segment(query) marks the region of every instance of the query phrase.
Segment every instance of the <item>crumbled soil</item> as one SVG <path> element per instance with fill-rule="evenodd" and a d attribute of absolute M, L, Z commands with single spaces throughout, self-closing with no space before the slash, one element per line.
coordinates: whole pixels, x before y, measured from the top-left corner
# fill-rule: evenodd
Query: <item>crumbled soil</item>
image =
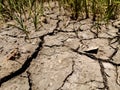
<path fill-rule="evenodd" d="M 120 20 L 115 20 L 106 25 L 104 23 L 100 25 L 101 29 L 97 30 L 97 29 L 93 27 L 94 24 L 91 19 L 79 20 L 74 21 L 69 18 L 64 12 L 60 13 L 57 6 L 51 10 L 45 10 L 46 16 L 44 17 L 47 21 L 47 23 L 41 20 L 40 30 L 36 31 L 35 30 L 32 23 L 28 23 L 28 30 L 30 31 L 29 38 L 25 40 L 25 34 L 21 31 L 13 27 L 10 27 L 5 24 L 0 28 L 0 90 L 120 90 L 120 29 L 119 31 L 120 25 Z M 8 22 L 10 23 L 14 21 Z"/>

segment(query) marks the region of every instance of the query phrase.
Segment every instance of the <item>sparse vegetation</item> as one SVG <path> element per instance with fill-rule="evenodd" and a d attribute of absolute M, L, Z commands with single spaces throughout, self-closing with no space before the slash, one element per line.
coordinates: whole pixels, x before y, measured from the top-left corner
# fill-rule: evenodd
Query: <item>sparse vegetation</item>
<path fill-rule="evenodd" d="M 93 21 L 100 20 L 104 20 L 115 19 L 118 17 L 116 16 L 120 14 L 118 13 L 120 9 L 119 10 L 120 4 L 120 0 L 61 0 L 61 2 L 64 6 L 69 7 L 69 8 L 71 12 L 71 16 L 72 14 L 73 19 L 77 19 L 79 17 L 77 16 L 85 15 L 83 16 L 85 20 L 86 17 L 87 18 L 92 17 Z"/>
<path fill-rule="evenodd" d="M 94 21 L 98 19 L 108 19 L 106 20 L 112 19 L 116 19 L 119 14 L 120 0 L 0 0 L 0 14 L 3 19 L 4 20 L 15 19 L 13 18 L 16 13 L 23 14 L 25 15 L 26 13 L 31 12 L 29 13 L 30 15 L 33 11 L 35 16 L 41 14 L 43 14 L 44 4 L 42 3 L 47 2 L 49 3 L 51 1 L 58 1 L 60 7 L 64 7 L 64 9 L 68 8 L 67 10 L 69 9 L 71 11 L 71 15 L 72 19 L 77 19 L 79 16 L 84 15 L 84 18 L 94 17 L 93 18 Z"/>
<path fill-rule="evenodd" d="M 26 35 L 28 38 L 28 33 L 26 24 L 25 24 L 27 20 L 32 19 L 33 25 L 34 23 L 35 30 L 38 30 L 39 28 L 38 26 L 39 20 L 38 20 L 40 16 L 44 14 L 44 2 L 48 2 L 49 3 L 51 1 L 58 1 L 59 7 L 63 7 L 65 10 L 69 10 L 70 11 L 71 19 L 76 20 L 80 17 L 81 19 L 92 18 L 93 21 L 98 21 L 105 20 L 116 19 L 119 14 L 120 8 L 119 10 L 120 4 L 120 0 L 0 0 L 0 17 L 3 21 L 14 20 L 19 24 L 19 26 L 11 25 L 18 28 L 23 31 Z"/>

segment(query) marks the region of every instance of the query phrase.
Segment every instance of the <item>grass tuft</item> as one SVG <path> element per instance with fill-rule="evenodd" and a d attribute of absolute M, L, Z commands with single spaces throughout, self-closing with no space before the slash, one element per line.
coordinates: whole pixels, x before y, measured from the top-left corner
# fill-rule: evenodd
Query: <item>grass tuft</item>
<path fill-rule="evenodd" d="M 61 8 L 64 8 L 64 10 L 69 11 L 69 12 L 71 19 L 76 20 L 79 18 L 84 19 L 88 18 L 92 18 L 93 21 L 99 21 L 103 20 L 107 21 L 111 19 L 117 19 L 118 15 L 120 15 L 120 0 L 4 0 L 0 0 L 0 21 L 1 19 L 5 22 L 10 20 L 14 20 L 20 25 L 18 26 L 12 25 L 21 30 L 25 33 L 28 38 L 28 34 L 27 25 L 25 23 L 31 18 L 34 25 L 36 31 L 40 29 L 39 28 L 38 24 L 40 23 L 39 20 L 40 16 L 43 16 L 44 14 L 44 2 L 47 2 L 48 4 L 52 1 L 55 2 L 57 1 L 60 9 L 59 9 L 62 13 Z M 47 8 L 50 8 L 50 4 L 49 7 Z"/>

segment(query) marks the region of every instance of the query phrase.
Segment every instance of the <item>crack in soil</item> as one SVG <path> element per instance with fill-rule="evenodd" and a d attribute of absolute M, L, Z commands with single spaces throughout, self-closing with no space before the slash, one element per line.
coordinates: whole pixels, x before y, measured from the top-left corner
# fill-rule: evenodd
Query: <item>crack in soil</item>
<path fill-rule="evenodd" d="M 108 82 L 107 77 L 104 66 L 103 65 L 101 61 L 98 61 L 100 66 L 100 69 L 103 80 L 104 88 L 102 89 L 106 90 L 109 90 Z"/>
<path fill-rule="evenodd" d="M 113 48 L 114 50 L 113 54 L 109 57 L 112 61 L 113 59 L 113 58 L 117 53 L 119 49 L 117 48 Z"/>
<path fill-rule="evenodd" d="M 32 90 L 32 86 L 33 84 L 32 83 L 31 74 L 28 70 L 27 73 L 26 71 L 27 75 L 29 86 L 29 90 Z"/>
<path fill-rule="evenodd" d="M 118 64 L 114 62 L 109 59 L 106 59 L 98 58 L 93 55 L 88 53 L 80 52 L 78 50 L 79 47 L 76 49 L 69 48 L 74 52 L 78 54 L 83 55 L 84 55 L 92 59 L 93 60 L 97 60 L 98 61 L 100 66 L 100 70 L 102 75 L 104 86 L 104 87 L 100 89 L 109 90 L 108 82 L 107 77 L 108 76 L 105 71 L 105 69 L 102 63 L 102 62 L 109 63 L 116 67 L 116 82 L 120 87 L 120 83 L 118 81 L 118 77 L 119 79 L 118 74 L 118 68 L 120 65 L 120 63 Z M 115 48 L 115 50 L 111 56 L 110 58 L 112 58 L 115 54 L 116 56 L 116 54 L 118 50 L 118 48 Z"/>
<path fill-rule="evenodd" d="M 116 65 L 115 69 L 116 68 L 115 72 L 116 70 L 116 81 L 117 85 L 119 85 L 120 87 L 120 82 L 118 81 L 119 77 L 118 71 L 118 67 Z"/>
<path fill-rule="evenodd" d="M 31 56 L 27 58 L 27 60 L 25 60 L 24 64 L 22 66 L 21 68 L 19 68 L 19 69 L 13 72 L 8 75 L 5 76 L 3 78 L 0 78 L 0 88 L 2 84 L 6 82 L 19 75 L 26 71 L 27 68 L 29 68 L 29 67 L 33 59 L 35 59 L 38 56 L 39 51 L 41 51 L 42 48 L 43 48 L 43 45 L 45 41 L 44 41 L 44 39 L 46 36 L 51 36 L 58 33 L 59 31 L 56 31 L 59 25 L 58 24 L 59 24 L 60 20 L 58 20 L 58 22 L 56 23 L 56 26 L 55 29 L 52 32 L 49 32 L 50 33 L 44 34 L 38 38 L 40 38 L 40 41 L 37 48 L 35 49 L 35 51 L 31 54 Z M 56 32 L 55 31 L 56 31 Z"/>
<path fill-rule="evenodd" d="M 27 72 L 26 70 L 29 68 L 30 65 L 34 58 L 35 59 L 38 55 L 38 53 L 42 50 L 43 46 L 43 45 L 45 42 L 44 38 L 47 36 L 51 36 L 55 35 L 60 32 L 67 33 L 75 33 L 76 37 L 79 39 L 80 39 L 78 35 L 78 32 L 79 30 L 76 31 L 75 29 L 72 31 L 65 31 L 61 29 L 59 29 L 59 23 L 61 22 L 60 18 L 59 20 L 57 15 L 57 20 L 58 20 L 55 27 L 52 32 L 48 32 L 47 34 L 43 34 L 42 36 L 39 36 L 40 41 L 38 46 L 32 54 L 27 58 L 22 66 L 22 67 L 6 76 L 5 76 L 2 78 L 0 78 L 0 88 L 2 84 L 12 79 L 13 78 L 14 78 L 19 75 L 26 71 L 29 84 L 29 90 L 32 90 L 32 85 L 31 74 L 28 70 Z M 92 54 L 85 52 L 80 52 L 78 51 L 79 47 L 76 49 L 70 48 L 70 50 L 78 54 L 87 56 L 88 57 L 92 59 L 93 60 L 99 61 L 98 62 L 100 66 L 100 69 L 103 80 L 104 87 L 99 89 L 102 89 L 109 90 L 108 82 L 107 77 L 107 73 L 106 75 L 105 69 L 102 62 L 109 63 L 116 67 L 116 83 L 120 86 L 120 85 L 118 81 L 118 69 L 117 67 L 120 66 L 120 63 L 118 63 L 118 64 L 113 61 L 112 60 L 112 59 L 116 54 L 118 52 L 118 48 L 113 48 L 114 50 L 113 54 L 108 58 L 110 59 L 106 59 L 98 58 Z M 63 81 L 62 85 L 56 90 L 62 90 L 63 87 L 68 80 L 70 76 L 71 77 L 73 75 L 74 71 L 75 61 L 72 61 L 72 68 L 71 72 L 67 75 Z M 98 37 L 98 33 L 93 32 L 90 28 L 90 31 L 94 34 L 94 38 L 84 39 L 81 40 L 89 40 L 99 38 L 104 39 L 102 38 L 107 39 L 111 40 L 111 38 Z M 63 44 L 59 45 L 45 45 L 45 47 L 53 48 L 54 47 L 61 47 L 65 46 L 64 44 L 64 40 L 63 42 L 62 40 Z M 18 37 L 14 35 L 10 35 L 6 34 L 6 36 L 9 36 L 15 38 L 24 38 L 22 37 Z M 120 36 L 116 36 L 117 37 L 113 37 L 117 39 L 115 42 L 111 43 L 112 44 L 116 42 L 117 40 L 119 43 L 120 39 L 119 37 L 120 37 Z M 93 82 L 96 80 L 90 80 L 92 81 L 84 82 L 86 83 Z M 29 38 L 32 39 L 37 38 L 39 37 L 35 37 L 33 38 Z M 110 46 L 112 47 L 111 44 Z"/>
<path fill-rule="evenodd" d="M 42 48 L 42 46 L 44 42 L 43 40 L 41 41 L 40 41 L 38 46 L 35 50 L 30 57 L 28 57 L 26 61 L 24 63 L 21 68 L 20 68 L 14 72 L 12 72 L 12 73 L 8 75 L 3 77 L 4 78 L 0 78 L 0 86 L 4 83 L 17 76 L 21 74 L 26 71 L 26 69 L 31 65 L 29 64 L 33 61 L 32 60 L 36 58 L 39 52 Z"/>
<path fill-rule="evenodd" d="M 68 74 L 65 78 L 62 84 L 57 90 L 63 90 L 61 88 L 63 87 L 68 80 L 69 77 L 73 75 L 74 71 L 74 69 L 75 61 L 73 59 L 72 64 L 72 69 L 71 73 Z"/>
<path fill-rule="evenodd" d="M 87 53 L 83 52 L 79 52 L 78 50 L 71 48 L 70 49 L 70 50 L 78 54 L 87 56 L 88 57 L 92 59 L 92 60 L 101 61 L 103 62 L 112 64 L 114 66 L 120 66 L 120 63 L 114 63 L 116 62 L 109 60 L 111 59 L 106 59 L 98 58 L 92 54 Z"/>
<path fill-rule="evenodd" d="M 90 81 L 87 81 L 83 83 L 76 83 L 79 84 L 84 84 L 82 85 L 87 84 L 93 82 L 103 83 L 100 81 L 92 80 L 88 80 Z"/>
<path fill-rule="evenodd" d="M 63 44 L 59 45 L 45 45 L 43 46 L 51 48 L 56 47 L 63 47 L 65 45 Z"/>

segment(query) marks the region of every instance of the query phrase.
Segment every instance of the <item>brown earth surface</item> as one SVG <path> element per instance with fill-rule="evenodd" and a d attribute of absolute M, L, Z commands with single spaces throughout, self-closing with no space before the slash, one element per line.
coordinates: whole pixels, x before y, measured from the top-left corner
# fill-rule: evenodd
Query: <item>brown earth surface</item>
<path fill-rule="evenodd" d="M 0 90 L 120 90 L 120 28 L 120 19 L 112 21 L 107 25 L 101 23 L 100 31 L 93 27 L 93 23 L 91 19 L 87 19 L 78 21 L 70 20 L 70 18 L 62 12 L 59 12 L 59 8 L 57 6 L 51 10 L 46 10 L 45 12 L 46 16 L 44 18 L 48 21 L 45 24 L 41 18 L 42 25 L 38 31 L 35 31 L 32 23 L 28 23 L 28 29 L 31 33 L 29 35 L 30 39 L 25 41 L 25 34 L 21 31 L 13 27 L 9 27 L 6 23 L 0 27 Z M 14 23 L 12 21 L 7 23 Z"/>

